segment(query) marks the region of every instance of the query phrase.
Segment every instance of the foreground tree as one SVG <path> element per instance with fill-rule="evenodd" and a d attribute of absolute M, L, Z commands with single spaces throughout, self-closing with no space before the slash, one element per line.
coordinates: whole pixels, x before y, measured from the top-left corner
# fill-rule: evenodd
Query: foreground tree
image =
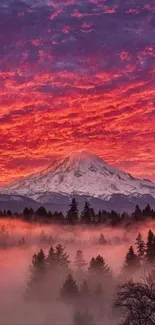
<path fill-rule="evenodd" d="M 64 247 L 60 244 L 59 243 L 56 247 L 54 255 L 56 266 L 60 268 L 58 269 L 63 269 L 65 272 L 65 270 L 69 270 L 69 266 L 70 262 L 68 258 L 69 258 L 69 255 L 65 251 L 65 247 Z"/>
<path fill-rule="evenodd" d="M 117 296 L 115 304 L 115 307 L 119 308 L 121 312 L 122 320 L 121 325 L 151 325 L 155 324 L 155 277 L 153 272 L 142 283 L 138 282 L 134 283 L 132 280 L 118 287 Z"/>
<path fill-rule="evenodd" d="M 74 262 L 74 264 L 79 271 L 83 270 L 87 264 L 85 260 L 84 261 L 83 251 L 81 250 L 77 250 Z"/>
<path fill-rule="evenodd" d="M 56 256 L 55 251 L 53 247 L 54 246 L 51 246 L 46 259 L 46 262 L 48 269 L 54 269 L 54 268 L 56 265 Z"/>
<path fill-rule="evenodd" d="M 155 237 L 152 231 L 150 230 L 149 230 L 147 239 L 146 248 L 146 257 L 148 262 L 151 263 L 155 262 Z"/>
<path fill-rule="evenodd" d="M 99 276 L 111 276 L 111 271 L 110 269 L 106 263 L 104 259 L 101 255 L 99 255 L 95 258 L 93 257 L 90 262 L 88 270 L 89 270 L 89 272 L 93 273 Z"/>
<path fill-rule="evenodd" d="M 42 298 L 43 295 L 42 286 L 45 276 L 46 266 L 45 255 L 43 250 L 41 249 L 38 254 L 34 254 L 32 259 L 32 263 L 29 269 L 30 274 L 30 278 L 27 284 L 26 297 L 26 298 L 31 299 L 38 299 Z"/>
<path fill-rule="evenodd" d="M 140 266 L 140 262 L 138 256 L 136 255 L 132 246 L 130 246 L 128 253 L 126 255 L 123 267 L 123 270 L 129 272 L 136 271 Z"/>
<path fill-rule="evenodd" d="M 61 298 L 66 301 L 73 301 L 78 297 L 79 291 L 78 293 L 78 288 L 75 281 L 72 276 L 73 275 L 69 274 L 66 280 L 63 285 L 61 290 L 60 293 Z"/>
<path fill-rule="evenodd" d="M 135 242 L 137 249 L 137 255 L 140 261 L 143 261 L 145 256 L 145 251 L 146 251 L 145 247 L 145 243 L 142 237 L 141 233 L 139 233 L 136 239 L 136 244 Z"/>

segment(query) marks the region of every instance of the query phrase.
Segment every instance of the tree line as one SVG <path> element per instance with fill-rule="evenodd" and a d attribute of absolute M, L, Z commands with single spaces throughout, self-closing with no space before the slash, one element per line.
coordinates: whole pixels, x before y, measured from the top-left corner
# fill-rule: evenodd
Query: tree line
<path fill-rule="evenodd" d="M 119 276 L 114 275 L 111 269 L 104 258 L 99 254 L 93 258 L 87 263 L 84 257 L 83 251 L 79 249 L 76 252 L 75 257 L 72 263 L 66 250 L 61 244 L 55 246 L 51 246 L 46 255 L 43 249 L 33 255 L 31 264 L 29 268 L 29 278 L 26 286 L 25 295 L 25 299 L 29 301 L 51 301 L 55 299 L 69 305 L 74 306 L 73 325 L 94 325 L 103 318 L 106 313 L 111 313 L 113 309 L 118 309 L 122 320 L 122 325 L 148 325 L 155 324 L 155 273 L 154 269 L 155 265 L 155 235 L 150 229 L 145 242 L 140 232 L 135 240 L 135 248 L 130 247 L 126 255 Z M 153 270 L 146 276 L 144 280 L 136 282 L 129 278 L 145 267 Z M 109 305 L 112 306 L 109 312 Z"/>
<path fill-rule="evenodd" d="M 128 225 L 134 222 L 140 222 L 144 221 L 148 218 L 155 219 L 155 210 L 152 209 L 149 204 L 142 210 L 137 204 L 132 214 L 129 214 L 125 212 L 120 214 L 113 210 L 109 212 L 104 210 L 100 210 L 96 213 L 87 200 L 85 203 L 84 207 L 82 212 L 80 213 L 78 208 L 78 204 L 75 198 L 73 198 L 66 214 L 64 214 L 60 211 L 56 211 L 54 212 L 48 211 L 42 206 L 35 211 L 31 208 L 26 207 L 22 213 L 13 213 L 9 210 L 0 211 L 0 216 L 3 217 L 11 217 L 9 218 L 17 217 L 23 220 L 30 222 L 58 223 L 61 224 L 69 224 L 73 225 L 80 224 L 93 225 L 104 224 L 112 226 L 118 226 L 122 224 Z"/>

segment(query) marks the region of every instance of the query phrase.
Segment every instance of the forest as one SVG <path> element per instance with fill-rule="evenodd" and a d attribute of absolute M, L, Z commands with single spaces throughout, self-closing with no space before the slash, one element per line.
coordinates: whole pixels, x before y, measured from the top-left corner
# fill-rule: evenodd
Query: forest
<path fill-rule="evenodd" d="M 152 209 L 148 203 L 144 209 L 142 209 L 136 204 L 135 210 L 130 214 L 124 212 L 120 214 L 113 210 L 109 212 L 104 210 L 100 210 L 96 213 L 91 206 L 88 201 L 86 201 L 82 211 L 80 212 L 78 208 L 78 203 L 74 197 L 73 199 L 65 216 L 62 212 L 60 207 L 60 211 L 56 211 L 54 212 L 48 211 L 42 206 L 35 211 L 31 208 L 25 207 L 22 213 L 17 213 L 19 212 L 14 213 L 9 210 L 0 211 L 0 215 L 3 219 L 4 217 L 9 218 L 16 218 L 30 222 L 37 222 L 59 224 L 68 224 L 75 225 L 79 224 L 94 225 L 98 225 L 102 224 L 112 226 L 118 226 L 122 225 L 126 226 L 136 222 L 142 222 L 149 218 L 155 219 L 155 210 Z"/>
<path fill-rule="evenodd" d="M 87 264 L 82 250 L 77 250 L 73 263 L 71 263 L 68 253 L 60 243 L 55 247 L 51 246 L 47 254 L 41 249 L 38 253 L 33 255 L 32 262 L 29 269 L 29 278 L 25 293 L 25 299 L 29 301 L 31 300 L 48 301 L 52 302 L 55 298 L 66 305 L 73 310 L 72 320 L 69 324 L 80 325 L 109 324 L 115 324 L 121 320 L 121 324 L 126 325 L 155 324 L 155 272 L 154 268 L 155 262 L 155 236 L 151 230 L 149 230 L 146 243 L 143 239 L 140 232 L 135 240 L 136 251 L 130 246 L 121 269 L 120 274 L 116 277 L 102 255 L 93 256 Z M 145 274 L 144 278 L 136 279 L 136 275 L 141 273 L 143 269 L 150 269 L 149 273 Z"/>
<path fill-rule="evenodd" d="M 148 325 L 155 324 L 155 243 L 154 220 L 150 218 L 142 222 L 137 222 L 126 227 L 122 226 L 97 225 L 77 224 L 51 224 L 32 222 L 4 216 L 0 218 L 0 273 L 1 277 L 0 308 L 0 324 L 20 324 L 53 325 L 57 324 L 64 325 L 127 325 Z"/>
<path fill-rule="evenodd" d="M 83 211 L 79 211 L 77 201 L 73 198 L 65 216 L 62 212 L 49 212 L 43 206 L 35 211 L 26 207 L 23 212 L 19 214 L 8 211 L 0 211 L 0 256 L 1 278 L 5 279 L 1 286 L 0 324 L 13 324 L 66 325 L 150 325 L 155 324 L 155 241 L 154 226 L 155 212 L 148 204 L 143 210 L 137 205 L 132 214 L 102 211 L 95 212 L 86 200 Z"/>

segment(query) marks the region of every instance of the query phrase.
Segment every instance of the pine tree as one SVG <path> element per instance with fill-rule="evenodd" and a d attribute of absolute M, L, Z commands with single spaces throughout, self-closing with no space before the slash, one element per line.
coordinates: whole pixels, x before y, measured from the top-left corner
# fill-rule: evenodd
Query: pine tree
<path fill-rule="evenodd" d="M 87 264 L 85 260 L 84 259 L 82 250 L 77 250 L 75 258 L 74 264 L 78 270 L 83 270 Z"/>
<path fill-rule="evenodd" d="M 68 271 L 69 267 L 70 262 L 68 258 L 69 258 L 69 254 L 68 256 L 67 252 L 65 252 L 65 248 L 60 244 L 59 243 L 56 247 L 55 252 L 55 258 L 56 266 L 61 267 L 59 268 L 67 269 Z"/>
<path fill-rule="evenodd" d="M 96 219 L 95 217 L 96 221 L 95 219 L 96 223 L 100 223 L 99 224 L 103 222 L 103 218 L 101 210 L 100 209 L 96 215 Z"/>
<path fill-rule="evenodd" d="M 151 262 L 155 262 L 155 237 L 152 231 L 150 230 L 149 230 L 147 239 L 146 248 L 146 257 L 148 261 L 148 262 L 153 263 Z"/>
<path fill-rule="evenodd" d="M 88 270 L 91 272 L 93 272 L 97 274 L 98 272 L 100 275 L 109 276 L 111 275 L 111 271 L 107 264 L 105 262 L 104 258 L 101 256 L 99 255 L 95 258 L 93 257 L 90 262 Z"/>
<path fill-rule="evenodd" d="M 36 211 L 36 215 L 39 217 L 46 217 L 47 216 L 47 212 L 45 208 L 43 206 L 39 207 Z"/>
<path fill-rule="evenodd" d="M 26 207 L 25 208 L 23 212 L 23 216 L 26 221 L 30 221 L 32 218 L 32 213 L 34 213 L 34 211 L 33 210 Z"/>
<path fill-rule="evenodd" d="M 151 217 L 153 213 L 153 211 L 148 203 L 147 205 L 143 211 L 143 215 L 146 217 Z"/>
<path fill-rule="evenodd" d="M 130 246 L 128 253 L 126 255 L 124 263 L 123 269 L 127 271 L 132 271 L 138 269 L 140 266 L 140 262 L 138 256 L 136 255 L 132 246 Z"/>
<path fill-rule="evenodd" d="M 72 276 L 73 275 L 69 274 L 66 280 L 63 285 L 61 290 L 60 293 L 61 298 L 65 300 L 73 300 L 77 298 L 78 296 L 78 288 L 75 281 Z"/>
<path fill-rule="evenodd" d="M 44 278 L 46 269 L 45 256 L 44 251 L 41 249 L 38 254 L 34 254 L 32 260 L 32 264 L 29 269 L 30 273 L 30 278 L 27 284 L 26 298 L 30 299 L 40 298 L 40 295 L 41 293 L 39 289 Z"/>
<path fill-rule="evenodd" d="M 85 201 L 84 210 L 82 211 L 80 219 L 81 223 L 85 224 L 89 224 L 93 222 L 94 220 L 94 215 L 95 217 L 94 211 L 90 206 L 89 202 L 87 201 Z"/>
<path fill-rule="evenodd" d="M 54 268 L 56 265 L 56 256 L 53 246 L 51 246 L 47 256 L 46 263 L 49 269 L 50 268 Z"/>
<path fill-rule="evenodd" d="M 76 198 L 73 198 L 71 204 L 70 203 L 70 208 L 67 213 L 66 218 L 67 221 L 71 224 L 77 224 L 79 220 L 78 213 L 78 205 L 75 199 Z"/>
<path fill-rule="evenodd" d="M 142 237 L 141 233 L 139 233 L 136 239 L 136 244 L 135 242 L 137 249 L 137 254 L 141 262 L 144 258 L 145 256 L 145 243 Z"/>
<path fill-rule="evenodd" d="M 12 212 L 9 210 L 7 210 L 7 214 L 10 218 L 12 216 Z"/>
<path fill-rule="evenodd" d="M 136 205 L 136 206 L 135 210 L 133 214 L 135 221 L 140 221 L 142 218 L 142 212 L 140 208 L 139 209 L 139 205 Z"/>

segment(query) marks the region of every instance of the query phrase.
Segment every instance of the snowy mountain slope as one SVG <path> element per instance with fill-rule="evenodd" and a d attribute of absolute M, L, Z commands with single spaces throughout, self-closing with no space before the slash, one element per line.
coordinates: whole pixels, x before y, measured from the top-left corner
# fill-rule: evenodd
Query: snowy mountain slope
<path fill-rule="evenodd" d="M 1 188 L 1 193 L 24 195 L 37 200 L 42 193 L 56 193 L 68 195 L 85 195 L 106 200 L 109 200 L 113 194 L 123 194 L 129 196 L 139 196 L 148 194 L 155 198 L 155 184 L 148 180 L 142 180 L 134 178 L 129 174 L 110 166 L 97 156 L 86 152 L 76 152 L 63 159 L 55 160 L 49 168 L 39 173 L 34 174 Z"/>

